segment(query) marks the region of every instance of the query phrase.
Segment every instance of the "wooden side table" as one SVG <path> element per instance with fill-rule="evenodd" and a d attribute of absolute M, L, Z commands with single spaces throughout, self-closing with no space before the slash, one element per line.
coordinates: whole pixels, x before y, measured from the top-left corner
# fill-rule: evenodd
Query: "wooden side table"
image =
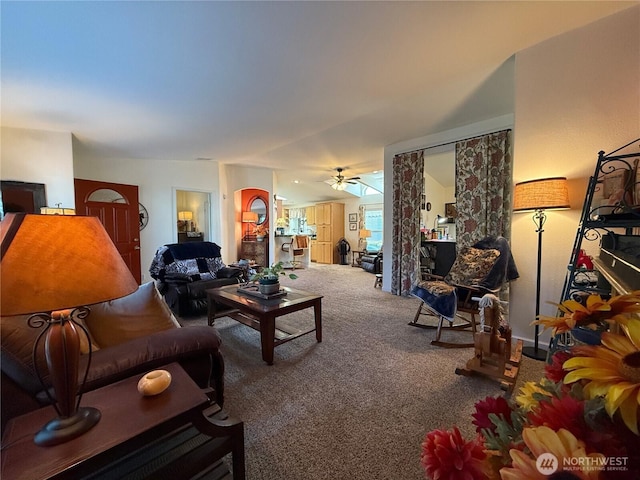
<path fill-rule="evenodd" d="M 93 475 L 97 471 L 117 465 L 123 457 L 143 448 L 153 439 L 169 433 L 182 426 L 193 424 L 200 432 L 213 436 L 228 436 L 229 440 L 223 447 L 223 453 L 233 452 L 233 479 L 245 479 L 243 422 L 228 420 L 213 422 L 206 416 L 211 403 L 208 397 L 176 362 L 163 367 L 172 374 L 171 386 L 164 393 L 151 397 L 144 397 L 137 392 L 138 375 L 84 394 L 81 404 L 98 408 L 103 416 L 96 426 L 83 435 L 65 443 L 48 447 L 37 446 L 33 441 L 34 434 L 49 420 L 55 416 L 54 407 L 46 407 L 12 419 L 8 423 L 2 439 L 1 476 L 4 480 L 60 479 L 107 478 Z M 202 464 L 194 464 L 184 468 L 201 468 Z M 206 464 L 216 463 L 212 458 L 206 458 Z M 151 473 L 149 478 L 164 478 Z"/>
<path fill-rule="evenodd" d="M 352 251 L 352 267 L 361 267 L 362 257 L 366 252 L 364 251 L 359 251 L 356 250 Z"/>

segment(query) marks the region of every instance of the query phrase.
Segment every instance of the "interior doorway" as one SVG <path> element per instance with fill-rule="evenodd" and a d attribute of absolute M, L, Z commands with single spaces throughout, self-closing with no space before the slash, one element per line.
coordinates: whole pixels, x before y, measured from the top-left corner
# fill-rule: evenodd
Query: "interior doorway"
<path fill-rule="evenodd" d="M 180 243 L 198 241 L 211 241 L 211 228 L 210 224 L 211 214 L 211 193 L 209 192 L 175 189 L 175 208 L 176 230 L 177 233 L 176 242 Z"/>

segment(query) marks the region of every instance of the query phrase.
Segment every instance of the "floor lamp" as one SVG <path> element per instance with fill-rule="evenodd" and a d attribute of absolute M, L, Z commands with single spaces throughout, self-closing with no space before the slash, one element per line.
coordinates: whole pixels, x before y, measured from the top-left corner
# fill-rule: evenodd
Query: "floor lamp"
<path fill-rule="evenodd" d="M 541 260 L 542 256 L 542 235 L 546 217 L 545 210 L 556 209 L 566 209 L 570 208 L 568 193 L 567 180 L 563 177 L 554 177 L 527 181 L 516 184 L 514 191 L 514 212 L 534 212 L 533 219 L 538 237 L 535 318 L 537 319 L 540 313 Z M 539 325 L 535 325 L 534 347 L 523 347 L 523 355 L 538 360 L 546 360 L 547 351 L 539 347 Z"/>

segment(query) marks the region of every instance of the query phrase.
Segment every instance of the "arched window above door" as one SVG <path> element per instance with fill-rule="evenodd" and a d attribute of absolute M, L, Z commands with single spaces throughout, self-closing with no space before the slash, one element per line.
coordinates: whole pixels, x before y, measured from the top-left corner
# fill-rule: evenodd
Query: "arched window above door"
<path fill-rule="evenodd" d="M 118 192 L 114 190 L 110 189 L 97 189 L 88 196 L 87 201 L 97 202 L 114 203 L 119 203 L 128 204 L 127 200 Z"/>

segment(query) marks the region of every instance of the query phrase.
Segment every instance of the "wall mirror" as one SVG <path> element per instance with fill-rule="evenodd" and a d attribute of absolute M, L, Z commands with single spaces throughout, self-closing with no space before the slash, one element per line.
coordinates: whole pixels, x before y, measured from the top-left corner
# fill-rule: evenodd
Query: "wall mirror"
<path fill-rule="evenodd" d="M 267 206 L 265 200 L 259 196 L 255 196 L 249 203 L 249 211 L 256 213 L 258 216 L 258 220 L 256 221 L 256 225 L 260 225 L 266 222 L 268 218 L 267 211 Z"/>

